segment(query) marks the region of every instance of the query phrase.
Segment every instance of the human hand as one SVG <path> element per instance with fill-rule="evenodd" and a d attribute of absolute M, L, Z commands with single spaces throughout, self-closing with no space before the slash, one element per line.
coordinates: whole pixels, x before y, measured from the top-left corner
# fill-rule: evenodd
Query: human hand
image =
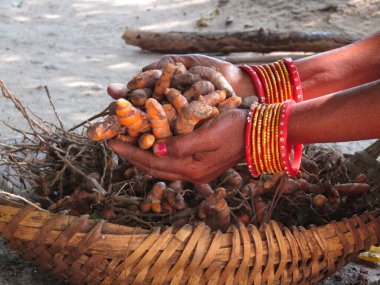
<path fill-rule="evenodd" d="M 193 54 L 188 55 L 166 55 L 162 57 L 158 61 L 147 66 L 142 69 L 144 71 L 152 69 L 162 69 L 169 63 L 181 62 L 189 69 L 194 66 L 200 66 L 215 67 L 225 78 L 231 85 L 237 96 L 241 97 L 248 96 L 252 96 L 256 95 L 252 82 L 248 74 L 239 68 L 232 64 L 218 59 L 203 55 Z M 122 84 L 116 84 L 114 83 L 109 86 L 107 90 L 110 96 L 116 99 L 125 97 L 127 92 L 127 87 Z"/>
<path fill-rule="evenodd" d="M 156 143 L 153 149 L 154 153 L 144 150 L 132 145 L 115 140 L 109 141 L 108 146 L 114 151 L 139 168 L 143 171 L 157 178 L 172 180 L 182 180 L 197 183 L 203 183 L 212 181 L 226 170 L 226 169 L 235 165 L 244 158 L 245 154 L 244 139 L 245 125 L 248 110 L 233 109 L 222 113 L 216 117 L 206 122 L 199 128 L 187 135 L 176 136 L 161 140 Z"/>

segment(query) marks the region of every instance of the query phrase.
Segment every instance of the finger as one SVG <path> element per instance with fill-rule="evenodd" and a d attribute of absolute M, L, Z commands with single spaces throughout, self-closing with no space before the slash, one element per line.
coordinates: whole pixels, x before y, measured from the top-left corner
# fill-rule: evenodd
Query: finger
<path fill-rule="evenodd" d="M 186 176 L 185 176 L 181 174 L 173 173 L 169 172 L 165 172 L 157 170 L 152 169 L 143 165 L 134 164 L 141 170 L 141 171 L 150 175 L 153 177 L 161 179 L 170 180 L 186 180 Z"/>
<path fill-rule="evenodd" d="M 160 69 L 159 65 L 159 61 L 152 63 L 142 68 L 142 70 L 143 72 L 149 70 L 156 69 Z"/>
<path fill-rule="evenodd" d="M 157 141 L 153 147 L 153 151 L 155 155 L 163 157 L 182 158 L 189 156 L 193 156 L 195 153 L 210 152 L 218 149 L 220 143 L 216 140 L 212 138 L 210 134 L 202 130 L 199 129 L 189 134 L 178 136 L 170 137 L 166 139 Z"/>
<path fill-rule="evenodd" d="M 125 84 L 117 83 L 111 83 L 107 88 L 107 92 L 112 98 L 117 99 L 126 97 L 128 90 L 126 85 Z"/>
<path fill-rule="evenodd" d="M 184 167 L 182 164 L 183 162 L 177 159 L 167 158 L 161 158 L 156 156 L 152 153 L 150 151 L 144 150 L 130 144 L 115 140 L 110 140 L 108 143 L 109 148 L 123 157 L 129 162 L 130 162 L 141 168 L 144 167 L 145 170 L 148 169 L 151 171 L 159 171 L 171 173 L 178 174 L 179 170 L 183 169 Z"/>
<path fill-rule="evenodd" d="M 158 61 L 143 67 L 142 71 L 144 71 L 154 69 L 162 69 L 164 68 L 170 63 L 182 62 L 185 66 L 186 68 L 190 68 L 189 67 L 188 57 L 181 55 L 167 55 L 165 56 L 164 56 Z"/>
<path fill-rule="evenodd" d="M 145 71 L 153 69 L 162 69 L 166 67 L 169 63 L 175 63 L 175 59 L 171 56 L 165 56 L 158 61 L 148 65 L 144 67 L 143 67 L 142 71 Z"/>

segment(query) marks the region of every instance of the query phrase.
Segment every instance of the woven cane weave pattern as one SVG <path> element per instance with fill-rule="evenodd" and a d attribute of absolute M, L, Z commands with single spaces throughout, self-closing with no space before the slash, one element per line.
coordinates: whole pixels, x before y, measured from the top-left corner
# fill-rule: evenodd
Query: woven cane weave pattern
<path fill-rule="evenodd" d="M 148 230 L 119 226 L 100 221 L 90 221 L 86 215 L 79 218 L 62 215 L 55 215 L 28 207 L 21 208 L 2 206 L 0 210 L 0 232 L 9 245 L 25 258 L 47 271 L 66 279 L 73 284 L 307 284 L 314 284 L 345 265 L 359 252 L 380 241 L 380 218 L 378 213 L 365 214 L 323 226 L 306 229 L 301 227 L 283 228 L 277 223 L 272 221 L 259 227 L 239 225 L 230 227 L 227 233 L 213 232 L 203 224 L 193 227 L 186 225 L 179 229 L 172 228 Z"/>

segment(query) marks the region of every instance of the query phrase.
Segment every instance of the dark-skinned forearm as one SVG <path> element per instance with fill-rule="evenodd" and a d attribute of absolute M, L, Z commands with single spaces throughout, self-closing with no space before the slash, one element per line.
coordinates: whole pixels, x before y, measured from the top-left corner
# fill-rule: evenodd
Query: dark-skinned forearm
<path fill-rule="evenodd" d="M 302 82 L 302 87 L 304 95 L 304 100 L 307 100 L 336 92 L 374 81 L 380 78 L 380 32 L 379 32 L 367 38 L 344 47 L 307 57 L 296 61 L 297 66 Z"/>
<path fill-rule="evenodd" d="M 313 99 L 299 103 L 293 106 L 289 116 L 288 135 L 289 143 L 293 144 L 300 143 L 313 143 L 330 142 L 349 141 L 376 138 L 380 138 L 380 80 L 360 86 L 347 90 Z"/>

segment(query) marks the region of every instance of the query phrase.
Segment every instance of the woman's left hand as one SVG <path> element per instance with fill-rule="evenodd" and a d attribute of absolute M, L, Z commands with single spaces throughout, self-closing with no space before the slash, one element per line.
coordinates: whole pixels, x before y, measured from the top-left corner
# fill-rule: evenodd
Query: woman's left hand
<path fill-rule="evenodd" d="M 159 141 L 154 145 L 153 152 L 141 149 L 135 146 L 115 140 L 109 141 L 109 146 L 112 150 L 120 155 L 143 171 L 157 178 L 172 180 L 182 180 L 197 183 L 203 183 L 212 181 L 230 167 L 235 165 L 244 158 L 245 153 L 244 140 L 245 126 L 248 110 L 235 109 L 224 112 L 213 119 L 206 122 L 199 128 L 187 135 L 175 136 Z"/>

